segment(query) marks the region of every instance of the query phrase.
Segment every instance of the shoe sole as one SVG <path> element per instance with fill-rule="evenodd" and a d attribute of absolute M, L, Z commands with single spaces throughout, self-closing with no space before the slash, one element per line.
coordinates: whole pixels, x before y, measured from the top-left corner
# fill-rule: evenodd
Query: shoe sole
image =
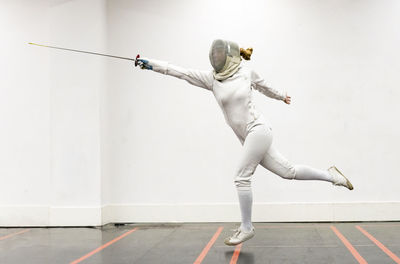
<path fill-rule="evenodd" d="M 346 176 L 344 176 L 344 174 L 339 171 L 336 167 L 337 166 L 332 166 L 332 168 L 333 168 L 346 179 L 346 184 L 349 186 L 347 187 L 349 190 L 353 190 L 354 189 L 353 186 Z"/>

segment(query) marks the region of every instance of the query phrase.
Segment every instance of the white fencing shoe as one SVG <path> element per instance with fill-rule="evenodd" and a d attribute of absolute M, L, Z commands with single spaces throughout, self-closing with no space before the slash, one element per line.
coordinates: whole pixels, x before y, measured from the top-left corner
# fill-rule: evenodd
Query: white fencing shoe
<path fill-rule="evenodd" d="M 334 185 L 343 186 L 349 189 L 349 190 L 353 190 L 353 186 L 349 180 L 334 166 L 331 166 L 328 170 L 328 172 L 332 175 L 333 179 L 333 180 L 332 184 Z"/>
<path fill-rule="evenodd" d="M 225 239 L 224 242 L 225 244 L 230 246 L 234 246 L 241 243 L 246 241 L 250 239 L 255 236 L 255 231 L 254 226 L 250 232 L 245 232 L 240 229 L 240 227 L 237 228 L 232 230 L 236 232 L 232 235 L 232 236 Z"/>

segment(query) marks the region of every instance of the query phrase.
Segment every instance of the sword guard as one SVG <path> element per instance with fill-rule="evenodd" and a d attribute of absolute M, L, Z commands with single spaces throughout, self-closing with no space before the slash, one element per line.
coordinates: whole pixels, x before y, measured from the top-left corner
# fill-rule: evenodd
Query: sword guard
<path fill-rule="evenodd" d="M 140 58 L 140 56 L 138 53 L 135 60 L 135 68 L 138 64 L 138 58 Z"/>

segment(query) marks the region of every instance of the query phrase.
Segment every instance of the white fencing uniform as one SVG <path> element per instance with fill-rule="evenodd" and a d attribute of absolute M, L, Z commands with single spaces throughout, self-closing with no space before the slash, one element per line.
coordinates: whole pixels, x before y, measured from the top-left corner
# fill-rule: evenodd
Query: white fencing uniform
<path fill-rule="evenodd" d="M 253 98 L 253 91 L 254 89 L 269 97 L 279 100 L 285 99 L 285 94 L 267 86 L 266 81 L 257 74 L 256 72 L 241 65 L 239 70 L 231 77 L 222 81 L 215 80 L 211 71 L 203 71 L 183 68 L 164 61 L 150 59 L 146 59 L 153 68 L 153 71 L 173 76 L 187 81 L 191 84 L 204 88 L 213 92 L 214 96 L 220 107 L 224 115 L 226 123 L 231 127 L 243 146 L 248 133 L 256 126 L 263 125 L 270 130 L 271 128 L 262 114 L 256 108 Z M 274 150 L 262 159 L 263 166 L 273 166 L 266 169 L 272 169 L 273 172 L 284 178 L 295 178 L 293 166 L 283 157 Z M 275 159 L 269 162 L 268 159 Z M 271 167 L 277 166 L 275 169 Z"/>
<path fill-rule="evenodd" d="M 262 114 L 257 110 L 253 100 L 253 90 L 257 90 L 267 96 L 279 100 L 284 100 L 286 96 L 284 93 L 267 86 L 266 81 L 254 71 L 241 65 L 234 75 L 224 80 L 219 81 L 214 78 L 213 71 L 203 71 L 191 69 L 187 69 L 162 61 L 144 58 L 152 66 L 152 70 L 161 73 L 179 78 L 185 80 L 191 84 L 212 91 L 224 115 L 227 124 L 231 127 L 243 146 L 244 151 L 234 177 L 234 182 L 237 188 L 239 196 L 242 215 L 242 227 L 250 231 L 251 225 L 251 206 L 252 202 L 251 185 L 251 178 L 255 171 L 258 164 L 262 166 L 285 179 L 312 180 L 317 180 L 332 181 L 332 176 L 326 171 L 316 169 L 303 165 L 298 165 L 294 166 L 275 149 L 272 144 L 272 129 Z M 243 223 L 248 225 L 243 227 Z"/>

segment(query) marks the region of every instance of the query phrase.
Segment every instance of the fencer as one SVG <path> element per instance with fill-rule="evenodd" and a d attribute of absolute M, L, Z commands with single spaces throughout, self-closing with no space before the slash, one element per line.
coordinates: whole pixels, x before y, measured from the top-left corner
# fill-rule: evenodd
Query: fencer
<path fill-rule="evenodd" d="M 287 104 L 291 104 L 291 97 L 285 93 L 269 86 L 264 78 L 255 71 L 242 64 L 242 58 L 249 60 L 253 50 L 240 48 L 238 44 L 228 40 L 218 39 L 213 41 L 209 51 L 209 60 L 213 69 L 205 71 L 183 68 L 160 60 L 145 58 L 137 59 L 141 68 L 176 77 L 185 80 L 191 84 L 208 90 L 212 92 L 224 115 L 225 121 L 231 128 L 241 143 L 243 151 L 238 165 L 235 171 L 233 183 L 237 190 L 241 216 L 241 224 L 232 235 L 224 240 L 225 244 L 234 246 L 250 239 L 255 235 L 255 229 L 252 223 L 251 218 L 253 199 L 251 184 L 251 178 L 259 164 L 280 177 L 290 180 L 317 180 L 330 182 L 334 185 L 343 186 L 352 191 L 353 187 L 349 180 L 333 165 L 325 171 L 304 165 L 294 165 L 278 152 L 272 144 L 273 138 L 272 129 L 263 114 L 259 112 L 254 103 L 253 89 L 271 98 L 282 101 Z"/>

